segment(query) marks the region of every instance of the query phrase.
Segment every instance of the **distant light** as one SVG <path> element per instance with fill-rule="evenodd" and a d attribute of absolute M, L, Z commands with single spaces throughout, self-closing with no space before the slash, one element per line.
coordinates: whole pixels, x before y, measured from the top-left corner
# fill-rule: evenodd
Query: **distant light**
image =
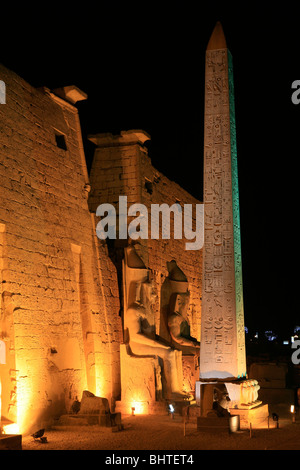
<path fill-rule="evenodd" d="M 296 406 L 292 405 L 290 407 L 290 412 L 293 413 L 295 412 L 295 407 Z"/>
<path fill-rule="evenodd" d="M 271 341 L 275 341 L 273 340 L 277 339 L 277 335 L 270 330 L 266 330 L 268 331 L 265 331 L 265 335 L 268 340 Z"/>
<path fill-rule="evenodd" d="M 253 336 L 256 338 L 258 338 L 258 332 L 255 332 L 257 333 Z"/>
<path fill-rule="evenodd" d="M 288 340 L 284 340 L 283 343 L 284 345 L 288 345 L 289 343 L 289 341 Z"/>

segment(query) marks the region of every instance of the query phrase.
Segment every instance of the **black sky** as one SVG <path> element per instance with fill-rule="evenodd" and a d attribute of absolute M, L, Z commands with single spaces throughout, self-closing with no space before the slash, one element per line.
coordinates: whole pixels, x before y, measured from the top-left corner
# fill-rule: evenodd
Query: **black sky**
<path fill-rule="evenodd" d="M 246 326 L 256 329 L 274 328 L 278 331 L 289 330 L 300 321 L 298 302 L 299 281 L 298 264 L 298 179 L 300 105 L 294 106 L 291 101 L 291 83 L 300 78 L 300 46 L 298 16 L 294 4 L 267 3 L 249 2 L 224 2 L 221 9 L 215 2 L 204 9 L 201 2 L 97 2 L 46 4 L 14 4 L 11 8 L 1 5 L 0 62 L 17 73 L 35 87 L 46 86 L 52 88 L 75 84 L 89 95 L 88 101 L 78 104 L 87 158 L 89 166 L 93 149 L 85 136 L 99 132 L 115 132 L 134 128 L 145 129 L 152 137 L 149 152 L 154 166 L 198 198 L 202 200 L 204 66 L 206 46 L 216 21 L 221 20 L 234 65 L 238 157 L 245 312 Z"/>

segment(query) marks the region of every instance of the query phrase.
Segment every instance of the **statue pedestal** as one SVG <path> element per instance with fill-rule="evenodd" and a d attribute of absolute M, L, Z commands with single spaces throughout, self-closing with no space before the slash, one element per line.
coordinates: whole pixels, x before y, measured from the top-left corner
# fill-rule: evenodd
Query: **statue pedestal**
<path fill-rule="evenodd" d="M 134 410 L 135 414 L 151 414 L 151 410 L 159 408 L 159 400 L 157 386 L 157 376 L 160 371 L 159 363 L 157 358 L 148 356 L 136 356 L 128 354 L 127 345 L 125 344 L 120 344 L 121 374 L 121 401 L 117 402 L 116 405 L 118 410 L 125 414 L 132 414 L 132 407 Z"/>
<path fill-rule="evenodd" d="M 172 403 L 175 407 L 177 413 L 181 414 L 181 408 L 190 404 L 190 400 L 184 400 L 173 396 L 170 385 L 166 379 L 161 377 L 161 371 L 160 358 L 153 356 L 136 356 L 129 353 L 127 344 L 120 344 L 121 374 L 121 401 L 117 401 L 115 410 L 124 414 L 163 414 L 167 414 L 169 410 L 169 404 Z M 194 393 L 196 373 L 196 366 L 194 356 L 182 356 L 183 367 L 184 375 L 183 379 L 185 391 Z M 164 370 L 170 374 L 167 363 Z"/>
<path fill-rule="evenodd" d="M 261 404 L 248 409 L 236 408 L 229 408 L 228 412 L 229 411 L 232 416 L 237 415 L 240 417 L 240 429 L 249 429 L 251 424 L 252 429 L 263 427 L 268 427 L 268 419 L 269 415 L 268 404 Z"/>
<path fill-rule="evenodd" d="M 183 353 L 182 358 L 183 380 L 183 390 L 188 393 L 195 394 L 195 390 L 196 378 L 198 374 L 199 376 L 199 369 L 197 366 L 194 355 L 184 355 Z"/>
<path fill-rule="evenodd" d="M 195 388 L 195 392 L 196 404 L 199 408 L 199 417 L 206 417 L 213 409 L 213 404 L 214 386 L 218 382 L 206 382 L 196 381 Z"/>

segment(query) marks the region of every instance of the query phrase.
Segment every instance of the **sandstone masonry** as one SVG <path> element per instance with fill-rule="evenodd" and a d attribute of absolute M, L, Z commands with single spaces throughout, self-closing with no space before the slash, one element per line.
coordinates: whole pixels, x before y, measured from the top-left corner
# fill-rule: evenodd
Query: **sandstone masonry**
<path fill-rule="evenodd" d="M 37 422 L 50 422 L 55 417 L 68 410 L 75 399 L 81 399 L 82 391 L 87 389 L 98 396 L 108 398 L 112 408 L 121 395 L 120 370 L 120 345 L 123 341 L 122 326 L 122 278 L 121 265 L 123 249 L 128 240 L 101 242 L 96 235 L 96 207 L 102 203 L 116 204 L 120 195 L 127 195 L 129 204 L 140 202 L 149 207 L 151 203 L 195 203 L 199 202 L 180 187 L 153 168 L 144 144 L 149 137 L 142 131 L 124 132 L 121 136 L 99 135 L 90 138 L 97 144 L 90 177 L 87 172 L 78 113 L 74 103 L 84 95 L 75 86 L 55 91 L 34 88 L 13 72 L 0 65 L 0 78 L 6 85 L 6 104 L 0 105 L 0 306 L 0 339 L 6 344 L 6 364 L 0 364 L 0 376 L 2 384 L 2 417 L 17 422 L 24 431 Z M 184 248 L 185 240 L 174 240 L 141 240 L 137 247 L 160 292 L 167 273 L 167 262 L 175 258 L 188 279 L 191 295 L 189 315 L 191 334 L 199 339 L 201 314 L 201 251 L 188 252 Z M 157 334 L 167 335 L 166 328 L 162 321 L 160 294 L 155 311 Z"/>

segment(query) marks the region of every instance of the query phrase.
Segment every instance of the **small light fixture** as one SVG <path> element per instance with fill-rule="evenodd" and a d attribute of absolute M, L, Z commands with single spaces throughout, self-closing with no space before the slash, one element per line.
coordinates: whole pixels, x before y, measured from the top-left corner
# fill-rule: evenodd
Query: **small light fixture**
<path fill-rule="evenodd" d="M 295 406 L 293 405 L 290 406 L 290 411 L 292 415 L 292 422 L 295 423 Z"/>
<path fill-rule="evenodd" d="M 131 410 L 132 412 L 132 416 L 135 416 L 135 407 L 132 407 Z"/>
<path fill-rule="evenodd" d="M 171 415 L 172 419 L 174 419 L 174 415 L 175 409 L 173 405 L 171 404 L 169 404 L 169 412 Z"/>

